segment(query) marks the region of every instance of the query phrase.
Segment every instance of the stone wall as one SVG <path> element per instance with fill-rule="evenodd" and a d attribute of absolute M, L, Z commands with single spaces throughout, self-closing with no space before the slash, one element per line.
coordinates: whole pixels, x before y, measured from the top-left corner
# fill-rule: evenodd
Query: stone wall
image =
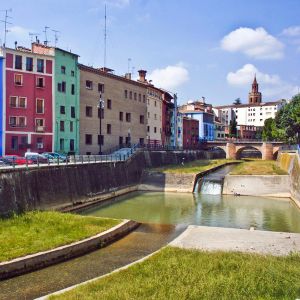
<path fill-rule="evenodd" d="M 154 167 L 169 164 L 181 163 L 182 159 L 189 161 L 199 158 L 204 158 L 206 154 L 202 151 L 196 151 L 188 153 L 159 151 L 161 152 L 138 152 L 131 158 L 125 162 L 111 163 L 96 163 L 80 164 L 64 166 L 52 166 L 40 168 L 0 170 L 0 216 L 4 216 L 13 213 L 20 213 L 28 210 L 41 209 L 59 209 L 67 206 L 71 206 L 89 201 L 96 197 L 123 187 L 139 184 L 142 175 L 142 171 L 147 167 Z"/>
<path fill-rule="evenodd" d="M 289 175 L 250 175 L 252 176 L 244 175 L 226 175 L 224 181 L 223 190 L 223 194 L 234 194 L 260 196 L 266 196 L 287 197 L 291 196 L 290 189 L 291 184 Z"/>

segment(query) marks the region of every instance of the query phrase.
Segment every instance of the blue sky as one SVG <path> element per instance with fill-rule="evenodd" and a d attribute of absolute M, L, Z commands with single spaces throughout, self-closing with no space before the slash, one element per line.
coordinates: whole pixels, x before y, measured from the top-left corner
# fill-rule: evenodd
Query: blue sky
<path fill-rule="evenodd" d="M 7 45 L 13 47 L 15 39 L 20 44 L 30 46 L 29 32 L 38 32 L 40 40 L 44 40 L 44 26 L 49 26 L 49 39 L 53 45 L 54 35 L 51 29 L 60 30 L 58 46 L 76 53 L 80 55 L 80 62 L 97 67 L 103 65 L 104 4 L 106 1 L 108 18 L 107 66 L 115 70 L 116 75 L 126 74 L 128 67 L 128 58 L 131 58 L 130 69 L 134 68 L 135 73 L 141 68 L 148 70 L 147 78 L 152 80 L 156 85 L 178 93 L 180 102 L 199 99 L 204 96 L 207 102 L 214 104 L 229 104 L 239 97 L 246 103 L 254 73 L 257 73 L 258 81 L 265 101 L 289 98 L 298 91 L 300 84 L 299 64 L 300 60 L 300 0 L 188 0 L 184 1 L 174 0 L 101 0 L 69 1 L 47 0 L 39 1 L 27 0 L 25 6 L 21 0 L 12 0 L 1 9 L 12 8 L 10 31 L 7 37 Z M 4 27 L 1 23 L 1 38 L 3 42 Z M 2 20 L 5 12 L 0 11 Z"/>

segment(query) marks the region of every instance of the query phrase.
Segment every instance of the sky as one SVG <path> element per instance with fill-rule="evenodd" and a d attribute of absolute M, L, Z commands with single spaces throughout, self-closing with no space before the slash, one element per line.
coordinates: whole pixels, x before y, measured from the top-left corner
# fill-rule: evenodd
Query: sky
<path fill-rule="evenodd" d="M 15 40 L 20 45 L 29 47 L 31 40 L 29 33 L 38 33 L 41 41 L 45 41 L 44 26 L 50 27 L 47 31 L 50 44 L 55 45 L 54 30 L 58 30 L 58 47 L 80 54 L 79 62 L 95 67 L 104 66 L 104 9 L 105 3 L 107 8 L 107 66 L 113 69 L 117 75 L 123 75 L 129 70 L 136 79 L 139 68 L 147 70 L 147 79 L 152 80 L 155 85 L 177 94 L 180 103 L 205 97 L 207 103 L 218 105 L 231 104 L 237 97 L 246 104 L 253 79 L 255 73 L 263 96 L 263 101 L 275 101 L 282 98 L 289 99 L 299 92 L 300 86 L 300 0 L 126 0 L 74 0 L 70 1 L 42 0 L 26 0 L 26 6 L 22 0 L 10 0 L 0 9 L 11 9 L 9 21 L 6 45 L 13 48 Z M 0 37 L 3 44 L 4 37 L 4 24 L 0 23 Z M 0 11 L 0 20 L 4 19 L 5 11 Z"/>

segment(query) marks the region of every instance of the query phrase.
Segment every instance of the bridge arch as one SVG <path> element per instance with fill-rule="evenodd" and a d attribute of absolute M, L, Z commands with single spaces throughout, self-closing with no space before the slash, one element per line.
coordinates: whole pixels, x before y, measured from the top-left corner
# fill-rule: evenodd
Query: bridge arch
<path fill-rule="evenodd" d="M 210 149 L 213 154 L 213 158 L 226 158 L 226 147 L 220 146 L 215 146 Z"/>
<path fill-rule="evenodd" d="M 244 146 L 236 147 L 236 159 L 247 158 L 259 158 L 261 159 L 263 154 L 261 148 L 259 147 L 255 147 L 251 145 L 246 145 Z"/>

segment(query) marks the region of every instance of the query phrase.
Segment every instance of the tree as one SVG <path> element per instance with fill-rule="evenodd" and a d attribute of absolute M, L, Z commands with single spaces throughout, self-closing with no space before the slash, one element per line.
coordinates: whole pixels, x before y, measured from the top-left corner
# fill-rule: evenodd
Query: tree
<path fill-rule="evenodd" d="M 287 104 L 280 110 L 275 118 L 275 122 L 277 129 L 276 135 L 277 133 L 278 138 L 286 142 L 300 144 L 300 93 L 292 98 L 291 102 Z"/>
<path fill-rule="evenodd" d="M 262 134 L 262 139 L 265 141 L 271 141 L 276 139 L 277 135 L 276 131 L 277 131 L 276 125 L 275 123 L 275 119 L 271 118 L 269 118 L 265 120 L 263 129 Z"/>
<path fill-rule="evenodd" d="M 234 100 L 233 104 L 236 105 L 240 105 L 241 103 L 241 102 L 240 98 L 238 98 Z"/>
<path fill-rule="evenodd" d="M 237 123 L 235 117 L 234 119 L 230 121 L 229 128 L 229 136 L 232 137 L 237 137 Z"/>

